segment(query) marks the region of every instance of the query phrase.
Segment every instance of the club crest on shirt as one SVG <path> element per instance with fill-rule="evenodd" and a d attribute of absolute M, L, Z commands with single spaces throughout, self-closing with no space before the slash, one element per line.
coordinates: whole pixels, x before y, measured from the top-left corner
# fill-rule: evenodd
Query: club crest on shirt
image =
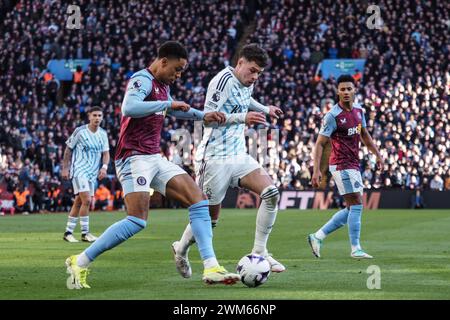
<path fill-rule="evenodd" d="M 346 122 L 346 118 L 341 118 L 340 120 L 341 124 L 345 124 Z"/>
<path fill-rule="evenodd" d="M 133 88 L 138 89 L 142 86 L 142 82 L 139 80 L 135 80 L 133 83 Z"/>
<path fill-rule="evenodd" d="M 214 102 L 218 102 L 220 99 L 220 91 L 217 91 L 213 94 L 212 99 Z"/>
<path fill-rule="evenodd" d="M 212 195 L 212 191 L 210 187 L 207 187 L 207 188 L 206 192 L 205 192 L 209 200 L 210 198 L 211 200 Z"/>
<path fill-rule="evenodd" d="M 142 176 L 139 176 L 137 179 L 137 183 L 142 186 L 143 185 L 147 184 L 146 183 L 146 179 Z"/>

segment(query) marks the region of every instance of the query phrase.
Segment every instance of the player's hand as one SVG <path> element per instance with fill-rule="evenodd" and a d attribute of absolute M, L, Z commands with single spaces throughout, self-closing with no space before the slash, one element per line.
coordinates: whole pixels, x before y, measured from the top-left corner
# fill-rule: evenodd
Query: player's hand
<path fill-rule="evenodd" d="M 381 171 L 382 173 L 384 170 L 384 160 L 382 156 L 380 154 L 378 157 L 377 155 L 376 161 L 377 169 Z"/>
<path fill-rule="evenodd" d="M 226 120 L 225 114 L 221 112 L 208 112 L 207 114 L 206 112 L 203 120 L 205 124 L 206 125 L 207 125 L 213 122 L 217 122 L 219 124 L 223 124 Z"/>
<path fill-rule="evenodd" d="M 270 117 L 278 119 L 283 113 L 283 112 L 279 107 L 271 105 L 270 107 L 269 105 L 269 113 Z"/>
<path fill-rule="evenodd" d="M 321 180 L 322 180 L 322 173 L 319 171 L 315 172 L 313 172 L 312 178 L 311 180 L 313 188 L 319 188 Z"/>
<path fill-rule="evenodd" d="M 98 179 L 100 180 L 104 179 L 107 175 L 107 170 L 103 168 L 99 170 Z"/>
<path fill-rule="evenodd" d="M 182 101 L 172 101 L 171 105 L 171 109 L 174 110 L 179 110 L 181 111 L 186 112 L 190 109 L 190 105 Z"/>
<path fill-rule="evenodd" d="M 248 125 L 259 124 L 266 124 L 266 119 L 265 115 L 259 112 L 255 112 L 251 111 L 249 112 L 248 112 L 245 119 L 245 123 Z"/>
<path fill-rule="evenodd" d="M 62 179 L 67 180 L 69 179 L 69 170 L 67 169 L 62 169 L 61 174 Z"/>

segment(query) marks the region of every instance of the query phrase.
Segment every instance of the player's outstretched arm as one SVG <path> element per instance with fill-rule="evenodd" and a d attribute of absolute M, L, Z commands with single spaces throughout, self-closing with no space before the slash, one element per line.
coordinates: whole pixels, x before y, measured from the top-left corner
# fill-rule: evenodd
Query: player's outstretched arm
<path fill-rule="evenodd" d="M 146 77 L 142 76 L 136 76 L 129 81 L 123 102 L 121 110 L 123 115 L 127 117 L 137 118 L 141 118 L 159 112 L 163 111 L 170 107 L 172 102 L 167 100 L 168 101 L 143 101 L 152 90 L 152 84 L 150 79 Z"/>
<path fill-rule="evenodd" d="M 224 125 L 233 124 L 240 124 L 244 123 L 248 125 L 261 124 L 267 125 L 266 124 L 266 119 L 265 115 L 259 112 L 250 111 L 250 112 L 239 113 L 227 114 L 225 115 L 226 119 L 224 123 Z"/>
<path fill-rule="evenodd" d="M 176 110 L 172 107 L 167 110 L 168 114 L 168 115 L 176 117 L 177 119 L 188 120 L 203 120 L 204 116 L 204 114 L 202 111 L 191 108 L 190 107 L 189 105 L 183 102 L 176 101 L 172 101 L 174 107 L 178 108 Z M 183 107 L 176 105 L 180 103 L 182 103 L 187 106 L 187 110 L 182 108 Z"/>
<path fill-rule="evenodd" d="M 279 116 L 283 114 L 283 112 L 279 107 L 271 105 L 269 106 L 265 106 L 260 103 L 251 97 L 250 100 L 249 110 L 255 111 L 262 112 L 269 115 L 274 118 L 279 118 Z"/>
<path fill-rule="evenodd" d="M 376 155 L 377 161 L 377 166 L 379 170 L 383 170 L 384 164 L 384 160 L 382 156 L 374 142 L 370 134 L 367 129 L 368 128 L 362 127 L 361 130 L 361 139 L 366 147 L 370 150 L 369 151 Z"/>

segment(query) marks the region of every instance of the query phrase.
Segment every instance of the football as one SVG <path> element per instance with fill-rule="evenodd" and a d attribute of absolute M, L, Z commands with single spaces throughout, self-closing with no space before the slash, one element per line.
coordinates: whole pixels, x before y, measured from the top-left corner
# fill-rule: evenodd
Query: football
<path fill-rule="evenodd" d="M 261 285 L 267 281 L 270 275 L 271 266 L 267 260 L 263 256 L 255 254 L 248 254 L 240 259 L 237 266 L 237 271 L 241 277 L 241 281 L 248 287 L 257 287 Z"/>

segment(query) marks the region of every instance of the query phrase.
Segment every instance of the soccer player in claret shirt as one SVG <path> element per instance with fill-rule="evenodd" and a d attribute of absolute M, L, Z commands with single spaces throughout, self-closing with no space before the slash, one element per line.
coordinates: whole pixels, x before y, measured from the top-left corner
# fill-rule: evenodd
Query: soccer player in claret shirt
<path fill-rule="evenodd" d="M 362 249 L 360 243 L 361 219 L 363 208 L 362 202 L 363 186 L 360 171 L 359 148 L 360 150 L 360 139 L 372 153 L 376 155 L 377 168 L 383 170 L 383 159 L 366 128 L 366 123 L 362 107 L 354 102 L 355 92 L 355 80 L 349 75 L 343 75 L 338 78 L 338 103 L 324 116 L 323 124 L 316 142 L 314 154 L 314 170 L 312 178 L 312 185 L 317 189 L 322 178 L 320 168 L 323 149 L 331 140 L 332 151 L 329 161 L 329 169 L 334 179 L 340 193 L 343 197 L 347 207 L 339 211 L 322 227 L 315 233 L 309 235 L 308 240 L 314 255 L 319 259 L 322 243 L 326 236 L 348 223 L 348 229 L 351 246 L 351 257 L 358 259 L 365 258 L 374 258 Z"/>
<path fill-rule="evenodd" d="M 167 41 L 158 50 L 158 56 L 148 68 L 139 71 L 130 78 L 122 105 L 122 113 L 121 126 L 115 160 L 117 176 L 123 188 L 128 216 L 109 227 L 93 244 L 80 254 L 71 256 L 65 260 L 69 276 L 67 284 L 70 289 L 90 288 L 86 280 L 89 264 L 102 253 L 115 247 L 146 227 L 150 197 L 149 190 L 152 188 L 169 198 L 173 199 L 188 207 L 190 222 L 204 266 L 203 281 L 209 284 L 217 283 L 232 284 L 240 280 L 240 276 L 225 270 L 217 261 L 213 250 L 211 221 L 208 208 L 209 202 L 192 178 L 178 166 L 163 158 L 160 153 L 160 135 L 166 113 L 184 119 L 203 120 L 205 124 L 222 124 L 225 120 L 225 116 L 219 112 L 204 113 L 194 109 L 182 101 L 173 101 L 170 96 L 169 85 L 179 78 L 187 65 L 187 51 L 179 42 Z"/>
<path fill-rule="evenodd" d="M 243 187 L 260 195 L 261 203 L 257 214 L 255 236 L 252 253 L 264 256 L 270 263 L 272 272 L 283 272 L 285 267 L 268 253 L 267 244 L 269 236 L 276 219 L 278 208 L 279 192 L 269 175 L 253 157 L 247 153 L 244 133 L 246 124 L 266 124 L 266 115 L 276 118 L 283 113 L 281 109 L 275 106 L 264 106 L 251 97 L 255 83 L 268 63 L 268 56 L 265 50 L 256 44 L 248 44 L 241 49 L 236 67 L 227 67 L 218 73 L 209 83 L 204 108 L 209 111 L 220 111 L 225 113 L 227 126 L 215 128 L 205 128 L 202 141 L 196 152 L 195 166 L 198 182 L 204 193 L 208 195 L 213 226 L 217 223 L 222 202 L 229 187 Z M 180 240 L 172 244 L 177 271 L 185 278 L 189 278 L 192 272 L 188 257 L 189 247 L 195 242 L 192 232 L 192 224 L 187 226 Z"/>

